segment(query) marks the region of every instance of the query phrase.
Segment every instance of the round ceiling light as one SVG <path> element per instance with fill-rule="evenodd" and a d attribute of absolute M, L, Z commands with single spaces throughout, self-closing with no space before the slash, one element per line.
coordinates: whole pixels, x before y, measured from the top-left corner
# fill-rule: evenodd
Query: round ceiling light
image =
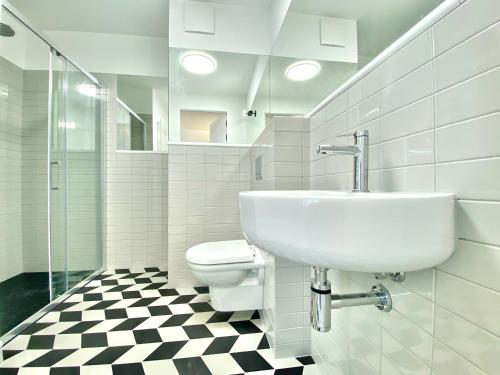
<path fill-rule="evenodd" d="M 305 61 L 298 61 L 294 63 L 287 67 L 286 71 L 286 75 L 289 80 L 296 81 L 304 81 L 309 80 L 313 78 L 319 74 L 321 70 L 321 65 L 315 61 L 307 60 Z"/>
<path fill-rule="evenodd" d="M 187 71 L 193 74 L 200 75 L 207 75 L 212 73 L 216 70 L 217 66 L 217 62 L 213 57 L 206 53 L 197 51 L 189 51 L 181 55 L 180 62 L 183 68 Z"/>

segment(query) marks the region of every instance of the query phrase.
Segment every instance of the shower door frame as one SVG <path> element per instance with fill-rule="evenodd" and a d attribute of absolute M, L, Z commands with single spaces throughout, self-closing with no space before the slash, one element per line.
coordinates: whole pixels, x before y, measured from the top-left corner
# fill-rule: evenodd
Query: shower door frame
<path fill-rule="evenodd" d="M 106 138 L 107 134 L 106 127 L 107 99 L 107 91 L 94 76 L 58 49 L 55 43 L 54 43 L 35 27 L 31 23 L 25 16 L 6 0 L 0 0 L 0 12 L 5 10 L 48 46 L 48 54 L 51 59 L 52 50 L 56 50 L 59 54 L 75 67 L 85 76 L 100 88 L 102 94 L 100 118 L 101 116 L 100 137 L 101 157 L 100 164 L 101 184 L 100 188 L 101 192 L 101 230 L 102 266 L 87 277 L 58 297 L 52 300 L 51 250 L 50 243 L 50 221 L 51 217 L 50 206 L 51 201 L 50 194 L 50 133 L 52 117 L 51 113 L 52 105 L 52 66 L 49 66 L 49 83 L 47 87 L 49 96 L 48 103 L 48 127 L 47 142 L 49 154 L 47 156 L 48 168 L 47 173 L 48 181 L 47 188 L 48 200 L 47 204 L 48 210 L 48 245 L 47 249 L 49 264 L 49 287 L 50 299 L 48 304 L 0 337 L 0 350 L 7 343 L 62 302 L 101 273 L 106 269 L 106 231 L 104 230 L 106 226 L 106 196 L 105 192 L 106 180 Z"/>

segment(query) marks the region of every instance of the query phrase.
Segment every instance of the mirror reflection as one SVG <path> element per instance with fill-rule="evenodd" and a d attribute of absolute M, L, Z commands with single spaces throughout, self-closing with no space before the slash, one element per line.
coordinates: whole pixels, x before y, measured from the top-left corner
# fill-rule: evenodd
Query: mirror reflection
<path fill-rule="evenodd" d="M 335 1 L 329 0 L 282 0 L 247 2 L 233 0 L 217 1 L 192 1 L 176 0 L 170 2 L 169 71 L 169 142 L 236 143 L 252 143 L 275 115 L 306 115 L 324 99 L 349 79 L 438 5 L 443 0 L 378 0 Z M 254 25 L 250 34 L 237 23 L 242 22 Z M 218 124 L 212 131 L 211 121 Z"/>
<path fill-rule="evenodd" d="M 162 121 L 167 121 L 168 79 L 156 77 L 125 75 L 117 75 L 117 116 L 116 120 L 117 132 L 117 150 L 149 151 L 158 150 L 158 145 L 163 144 L 162 135 Z"/>
<path fill-rule="evenodd" d="M 378 1 L 368 0 L 344 1 L 318 0 L 292 0 L 272 46 L 271 59 L 271 97 L 273 111 L 282 110 L 274 107 L 283 105 L 292 107 L 292 113 L 306 114 L 331 93 L 349 79 L 438 5 L 443 0 L 409 0 L 405 1 L 383 0 Z"/>
<path fill-rule="evenodd" d="M 204 51 L 170 48 L 170 97 L 169 120 L 169 140 L 175 142 L 232 143 L 247 143 L 259 133 L 264 126 L 265 114 L 269 112 L 268 87 L 268 79 L 264 77 L 268 69 L 268 60 L 267 56 L 216 51 Z"/>

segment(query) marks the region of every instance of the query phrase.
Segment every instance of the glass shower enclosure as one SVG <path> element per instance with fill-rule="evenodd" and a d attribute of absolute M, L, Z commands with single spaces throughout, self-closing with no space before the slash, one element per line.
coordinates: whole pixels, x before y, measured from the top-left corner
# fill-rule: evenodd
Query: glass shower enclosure
<path fill-rule="evenodd" d="M 99 82 L 68 59 L 31 27 L 29 22 L 7 3 L 3 3 L 0 9 L 0 340 L 5 342 L 28 325 L 30 321 L 51 307 L 51 303 L 64 299 L 78 283 L 82 285 L 91 276 L 103 269 L 102 200 L 103 140 L 105 96 Z"/>

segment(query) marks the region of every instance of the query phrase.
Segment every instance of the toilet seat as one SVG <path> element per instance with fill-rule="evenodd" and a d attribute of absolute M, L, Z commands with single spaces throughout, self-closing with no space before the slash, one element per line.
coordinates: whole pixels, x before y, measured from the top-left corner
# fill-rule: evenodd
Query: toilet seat
<path fill-rule="evenodd" d="M 253 262 L 255 258 L 255 252 L 248 244 L 245 240 L 234 240 L 230 241 L 208 242 L 196 245 L 189 249 L 186 254 L 186 260 L 191 264 L 211 266 L 225 264 L 243 263 L 248 262 Z"/>
<path fill-rule="evenodd" d="M 261 309 L 263 305 L 263 289 L 265 260 L 259 249 L 250 245 L 244 240 L 234 240 L 203 243 L 191 247 L 186 253 L 186 261 L 195 279 L 203 285 L 208 285 L 211 305 L 217 311 L 240 311 Z"/>

